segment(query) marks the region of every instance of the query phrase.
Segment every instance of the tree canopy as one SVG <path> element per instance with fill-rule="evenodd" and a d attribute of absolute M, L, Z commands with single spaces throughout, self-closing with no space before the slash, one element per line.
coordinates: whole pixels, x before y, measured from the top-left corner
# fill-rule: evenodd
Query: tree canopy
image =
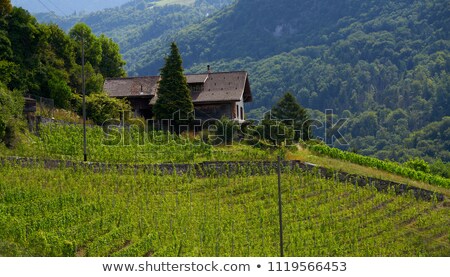
<path fill-rule="evenodd" d="M 309 117 L 306 109 L 302 107 L 294 96 L 291 92 L 286 92 L 283 96 L 274 106 L 271 111 L 272 119 L 280 120 L 288 126 L 290 126 L 294 129 L 295 133 L 294 140 L 297 141 L 300 139 L 305 140 L 310 140 L 309 127 Z"/>
<path fill-rule="evenodd" d="M 104 78 L 125 76 L 124 68 L 125 63 L 120 55 L 118 45 L 105 36 L 98 37 L 93 34 L 89 26 L 83 23 L 76 24 L 68 34 L 55 24 L 41 24 L 27 11 L 21 8 L 12 7 L 9 0 L 1 0 L 0 6 L 0 85 L 2 89 L 3 99 L 10 99 L 4 95 L 8 93 L 16 93 L 29 95 L 35 98 L 43 97 L 53 99 L 55 107 L 79 111 L 79 101 L 77 94 L 81 94 L 81 37 L 83 36 L 86 48 L 86 86 L 88 94 L 102 94 Z M 97 97 L 95 103 L 101 99 L 106 106 L 110 100 L 106 97 Z"/>

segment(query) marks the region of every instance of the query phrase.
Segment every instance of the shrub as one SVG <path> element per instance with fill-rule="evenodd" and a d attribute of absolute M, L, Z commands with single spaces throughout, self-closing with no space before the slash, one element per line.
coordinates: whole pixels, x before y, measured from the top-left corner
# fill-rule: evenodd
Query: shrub
<path fill-rule="evenodd" d="M 417 171 L 425 172 L 426 173 L 430 173 L 430 168 L 429 164 L 422 159 L 415 157 L 417 158 L 411 159 L 404 163 L 404 166 L 413 169 Z"/>
<path fill-rule="evenodd" d="M 434 163 L 430 165 L 430 171 L 434 174 L 439 175 L 446 178 L 450 178 L 450 163 L 445 163 L 440 159 L 439 159 L 434 162 Z"/>
<path fill-rule="evenodd" d="M 24 99 L 21 93 L 17 91 L 12 91 L 7 90 L 5 86 L 0 82 L 0 142 L 5 142 L 6 146 L 10 147 L 10 148 L 14 147 L 16 138 L 17 129 L 20 124 L 18 124 L 22 115 L 24 104 Z"/>
<path fill-rule="evenodd" d="M 224 116 L 221 119 L 216 121 L 214 125 L 216 127 L 214 139 L 210 142 L 214 145 L 221 145 L 219 144 L 231 145 L 237 138 L 237 131 L 241 129 L 240 128 L 239 123 Z"/>
<path fill-rule="evenodd" d="M 112 98 L 103 93 L 97 93 L 86 96 L 86 111 L 87 117 L 93 120 L 97 124 L 101 124 L 110 119 L 117 119 L 122 111 L 127 111 L 131 109 L 129 103 L 124 100 Z M 76 107 L 79 114 L 82 115 L 82 101 L 81 97 L 77 96 L 72 98 L 72 104 Z"/>
<path fill-rule="evenodd" d="M 283 145 L 292 145 L 294 141 L 294 132 L 293 127 L 287 125 L 280 121 L 268 119 L 262 120 L 260 124 L 256 127 L 254 135 L 273 144 L 278 146 Z"/>

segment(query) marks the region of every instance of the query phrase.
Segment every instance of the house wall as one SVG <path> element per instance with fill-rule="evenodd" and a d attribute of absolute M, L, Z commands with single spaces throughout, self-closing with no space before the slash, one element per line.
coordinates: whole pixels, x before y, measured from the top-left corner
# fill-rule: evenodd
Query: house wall
<path fill-rule="evenodd" d="M 232 107 L 234 107 L 234 102 L 230 103 L 211 104 L 207 104 L 197 105 L 199 104 L 194 105 L 196 119 L 206 120 L 209 119 L 219 119 L 224 115 L 230 118 L 232 118 Z"/>
<path fill-rule="evenodd" d="M 235 107 L 236 111 L 234 119 L 240 121 L 238 122 L 243 122 L 245 118 L 244 101 L 242 97 L 240 101 L 235 103 Z"/>
<path fill-rule="evenodd" d="M 129 98 L 128 100 L 130 103 L 132 109 L 135 116 L 141 116 L 147 119 L 151 118 L 153 114 L 151 108 L 150 104 L 149 106 L 150 98 Z"/>
<path fill-rule="evenodd" d="M 239 122 L 243 122 L 245 117 L 244 108 L 244 102 L 242 98 L 240 101 L 234 101 L 221 103 L 201 104 L 195 103 L 194 106 L 196 118 L 204 121 L 210 119 L 219 119 L 223 116 L 239 121 Z M 149 105 L 150 99 L 146 98 L 128 98 L 132 108 L 135 116 L 141 116 L 147 119 L 151 119 L 153 115 L 151 106 Z"/>

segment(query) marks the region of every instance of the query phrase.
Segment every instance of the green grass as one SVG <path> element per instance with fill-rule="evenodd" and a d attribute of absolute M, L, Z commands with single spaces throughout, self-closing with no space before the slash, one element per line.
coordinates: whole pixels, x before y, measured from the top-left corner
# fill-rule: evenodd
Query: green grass
<path fill-rule="evenodd" d="M 235 175 L 230 177 L 205 178 L 199 179 L 192 175 L 158 175 L 131 170 L 122 174 L 114 171 L 98 174 L 87 170 L 28 168 L 2 166 L 0 173 L 0 256 L 277 256 L 279 252 L 278 239 L 277 182 L 276 175 L 260 176 Z M 399 196 L 389 193 L 380 193 L 372 188 L 363 188 L 318 178 L 307 173 L 297 171 L 283 174 L 282 179 L 285 252 L 286 256 L 450 256 L 450 209 L 439 203 L 420 201 L 408 195 Z"/>

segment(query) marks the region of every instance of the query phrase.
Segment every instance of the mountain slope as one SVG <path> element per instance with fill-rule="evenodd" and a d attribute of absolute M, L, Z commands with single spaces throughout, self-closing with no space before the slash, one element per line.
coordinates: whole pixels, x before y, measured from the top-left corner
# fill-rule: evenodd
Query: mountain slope
<path fill-rule="evenodd" d="M 403 35 L 418 37 L 424 35 L 432 42 L 441 39 L 448 39 L 448 17 L 449 11 L 445 1 L 415 1 L 405 0 L 394 3 L 390 1 L 334 1 L 330 0 L 312 1 L 302 1 L 284 0 L 275 2 L 267 0 L 254 1 L 238 1 L 233 5 L 222 11 L 215 16 L 195 25 L 189 27 L 165 40 L 176 39 L 181 48 L 185 50 L 183 56 L 186 67 L 190 67 L 194 63 L 250 57 L 257 60 L 293 50 L 300 47 L 324 45 L 329 47 L 338 41 L 348 38 L 353 34 L 359 32 L 371 35 L 376 35 L 382 32 L 392 32 L 399 28 Z M 356 55 L 350 51 L 338 58 L 345 60 L 351 57 L 355 60 L 368 58 L 361 50 Z M 154 60 L 147 57 L 147 64 L 142 68 L 137 68 L 138 72 L 155 70 L 152 66 Z M 387 37 L 375 36 L 373 40 L 389 42 Z M 381 53 L 372 53 L 370 60 L 381 57 Z M 158 41 L 146 44 L 151 46 L 163 41 Z M 435 37 L 434 31 L 439 32 Z"/>
<path fill-rule="evenodd" d="M 142 0 L 138 1 L 131 1 L 119 7 L 82 15 L 75 15 L 63 17 L 49 13 L 35 15 L 40 22 L 55 23 L 67 31 L 76 23 L 81 21 L 89 25 L 96 34 L 105 34 L 113 39 L 120 45 L 122 53 L 126 59 L 129 65 L 134 66 L 141 58 L 142 52 L 146 52 L 145 47 L 139 47 L 148 41 L 152 41 L 168 34 L 172 34 L 189 25 L 200 21 L 206 18 L 224 6 L 228 5 L 232 0 Z"/>
<path fill-rule="evenodd" d="M 161 7 L 150 1 L 143 1 L 145 9 L 118 9 L 92 14 L 84 18 L 97 32 L 105 32 L 120 44 L 130 75 L 157 75 L 170 42 L 176 41 L 181 51 L 185 68 L 190 72 L 204 72 L 208 63 L 215 70 L 246 70 L 250 73 L 254 102 L 249 105 L 249 117 L 258 118 L 278 100 L 285 91 L 292 91 L 302 105 L 314 111 L 312 116 L 323 121 L 325 109 L 332 109 L 336 115 L 350 119 L 342 130 L 349 145 L 342 146 L 361 153 L 389 159 L 405 160 L 418 154 L 430 160 L 438 157 L 447 162 L 450 149 L 440 135 L 429 135 L 439 138 L 435 143 L 442 145 L 443 151 L 433 152 L 407 148 L 413 146 L 407 139 L 411 132 L 429 128 L 430 123 L 441 121 L 445 116 L 449 116 L 450 96 L 450 7 L 447 0 L 358 1 L 354 0 L 339 1 L 325 0 L 237 1 L 211 16 L 216 11 L 232 1 L 197 0 L 193 6 L 173 6 Z"/>
<path fill-rule="evenodd" d="M 128 68 L 132 74 L 144 75 L 157 73 L 166 50 L 162 46 L 174 40 L 178 43 L 186 69 L 193 72 L 204 72 L 207 64 L 211 64 L 214 70 L 246 70 L 250 72 L 254 102 L 248 107 L 254 110 L 249 116 L 258 116 L 273 105 L 285 91 L 292 91 L 303 106 L 315 110 L 333 109 L 335 114 L 351 118 L 343 130 L 349 144 L 344 146 L 368 155 L 401 160 L 417 154 L 434 158 L 425 152 L 406 149 L 404 141 L 411 131 L 418 130 L 449 115 L 450 97 L 450 31 L 450 7 L 446 0 L 426 1 L 409 0 L 397 1 L 333 1 L 329 0 L 313 1 L 240 1 L 198 24 L 192 25 L 175 34 L 147 42 L 136 48 L 133 61 Z M 448 161 L 448 154 L 437 155 Z M 444 146 L 446 141 L 438 141 Z"/>

